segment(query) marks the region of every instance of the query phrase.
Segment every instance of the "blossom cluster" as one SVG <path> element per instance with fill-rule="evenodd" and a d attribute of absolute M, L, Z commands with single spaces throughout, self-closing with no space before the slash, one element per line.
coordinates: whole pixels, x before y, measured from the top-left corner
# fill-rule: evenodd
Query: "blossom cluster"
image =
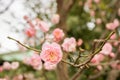
<path fill-rule="evenodd" d="M 10 63 L 8 62 L 4 62 L 2 66 L 0 66 L 0 72 L 1 72 L 5 70 L 16 70 L 19 66 L 19 62 L 14 62 Z"/>
<path fill-rule="evenodd" d="M 35 29 L 40 29 L 40 31 L 42 31 L 45 35 L 44 34 L 44 39 L 45 40 L 41 41 L 41 52 L 37 54 L 35 53 L 30 57 L 28 57 L 24 59 L 24 63 L 26 63 L 26 64 L 31 66 L 35 69 L 38 70 L 42 69 L 43 66 L 46 70 L 52 70 L 56 68 L 58 63 L 61 61 L 65 51 L 67 53 L 71 52 L 75 52 L 76 50 L 76 46 L 81 46 L 83 42 L 82 39 L 78 39 L 80 40 L 76 41 L 77 40 L 73 37 L 69 37 L 71 38 L 65 37 L 64 31 L 63 30 L 59 28 L 55 28 L 51 33 L 50 28 L 50 26 L 44 21 L 37 18 L 36 20 L 35 18 L 35 23 L 37 24 L 33 24 L 32 21 L 25 16 L 26 17 L 24 17 L 26 21 L 27 21 L 30 26 L 29 28 L 25 29 L 25 32 L 26 36 L 31 37 L 33 37 L 38 34 L 36 32 L 37 30 Z M 60 18 L 58 14 L 55 14 L 51 20 L 52 23 L 55 24 L 59 23 L 59 20 Z"/>

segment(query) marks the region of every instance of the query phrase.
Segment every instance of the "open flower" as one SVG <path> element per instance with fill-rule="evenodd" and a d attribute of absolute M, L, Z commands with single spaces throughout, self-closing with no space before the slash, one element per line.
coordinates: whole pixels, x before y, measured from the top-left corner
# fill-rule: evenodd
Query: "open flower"
<path fill-rule="evenodd" d="M 47 23 L 38 19 L 36 19 L 37 26 L 44 32 L 45 32 L 49 31 L 49 27 L 50 28 Z"/>
<path fill-rule="evenodd" d="M 97 54 L 92 58 L 91 62 L 97 64 L 98 64 L 102 61 L 104 60 L 104 55 L 102 54 Z"/>
<path fill-rule="evenodd" d="M 36 32 L 36 30 L 34 28 L 30 27 L 31 28 L 27 28 L 25 29 L 25 33 L 28 37 L 32 37 L 35 36 Z"/>
<path fill-rule="evenodd" d="M 3 69 L 6 70 L 10 70 L 11 68 L 11 64 L 8 62 L 4 62 L 3 65 Z"/>
<path fill-rule="evenodd" d="M 35 69 L 41 69 L 42 67 L 42 62 L 40 56 L 37 54 L 33 54 L 31 58 L 30 56 L 30 65 Z"/>
<path fill-rule="evenodd" d="M 112 51 L 112 45 L 109 43 L 105 43 L 105 44 L 102 49 L 103 50 L 99 52 L 103 54 L 105 55 L 109 55 Z"/>
<path fill-rule="evenodd" d="M 12 62 L 11 65 L 11 69 L 15 70 L 16 69 L 19 67 L 19 62 Z"/>
<path fill-rule="evenodd" d="M 3 67 L 1 65 L 0 67 L 0 72 L 2 72 L 3 71 Z"/>
<path fill-rule="evenodd" d="M 106 28 L 109 30 L 113 30 L 117 28 L 119 26 L 119 22 L 118 19 L 115 19 L 113 22 L 109 23 L 106 24 Z"/>
<path fill-rule="evenodd" d="M 116 37 L 116 33 L 115 33 L 109 38 L 112 39 L 116 39 L 117 35 Z"/>
<path fill-rule="evenodd" d="M 47 70 L 53 70 L 58 66 L 56 64 L 52 64 L 48 62 L 47 62 L 45 63 L 44 64 L 44 68 Z"/>
<path fill-rule="evenodd" d="M 54 40 L 58 42 L 63 39 L 64 35 L 64 34 L 63 30 L 62 30 L 58 28 L 56 28 L 53 32 Z"/>
<path fill-rule="evenodd" d="M 76 49 L 76 42 L 75 38 L 71 37 L 72 38 L 66 38 L 64 39 L 64 43 L 62 45 L 64 51 L 69 52 L 74 52 Z"/>
<path fill-rule="evenodd" d="M 53 15 L 52 20 L 51 18 L 52 23 L 56 24 L 59 23 L 60 17 L 58 14 L 54 14 L 56 15 Z"/>
<path fill-rule="evenodd" d="M 45 43 L 43 44 L 41 54 L 40 53 L 41 58 L 44 62 L 48 62 L 54 64 L 56 64 L 60 62 L 62 58 L 63 53 L 62 53 L 60 45 L 54 42 L 54 43 L 49 44 L 51 43 Z"/>
<path fill-rule="evenodd" d="M 77 44 L 79 46 L 81 46 L 83 42 L 83 40 L 82 39 L 78 39 Z"/>

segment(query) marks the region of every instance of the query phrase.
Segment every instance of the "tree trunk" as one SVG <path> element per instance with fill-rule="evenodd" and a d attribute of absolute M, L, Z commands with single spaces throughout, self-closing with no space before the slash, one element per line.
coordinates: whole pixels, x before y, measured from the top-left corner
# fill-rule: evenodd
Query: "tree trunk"
<path fill-rule="evenodd" d="M 66 34 L 67 29 L 66 20 L 67 20 L 67 16 L 72 7 L 75 2 L 75 0 L 57 0 L 57 12 L 60 16 L 60 21 L 57 26 L 59 28 L 63 29 L 63 30 Z M 66 64 L 62 62 L 61 62 L 58 64 L 57 71 L 58 80 L 69 80 L 68 71 L 67 64 Z M 67 56 L 67 54 L 64 54 L 63 59 L 66 60 Z"/>

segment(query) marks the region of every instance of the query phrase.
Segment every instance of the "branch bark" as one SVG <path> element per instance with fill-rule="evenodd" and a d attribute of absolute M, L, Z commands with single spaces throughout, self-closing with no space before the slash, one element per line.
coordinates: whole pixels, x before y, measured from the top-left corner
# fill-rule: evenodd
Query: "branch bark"
<path fill-rule="evenodd" d="M 0 11 L 0 14 L 2 14 L 7 11 L 14 1 L 15 0 L 11 0 L 11 1 L 4 10 Z"/>
<path fill-rule="evenodd" d="M 58 27 L 64 30 L 65 33 L 67 31 L 67 27 L 66 23 L 67 17 L 70 11 L 76 0 L 56 0 L 57 2 L 57 12 L 60 16 L 60 21 L 57 25 L 57 27 Z M 57 70 L 58 80 L 69 80 L 68 72 L 67 68 L 67 64 L 65 63 L 60 62 L 58 65 Z M 68 55 L 66 53 L 63 57 L 63 58 L 65 61 Z"/>

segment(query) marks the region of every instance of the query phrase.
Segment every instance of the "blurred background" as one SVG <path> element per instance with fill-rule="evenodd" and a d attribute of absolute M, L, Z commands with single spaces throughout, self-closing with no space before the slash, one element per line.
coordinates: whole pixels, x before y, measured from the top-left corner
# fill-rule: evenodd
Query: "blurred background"
<path fill-rule="evenodd" d="M 112 40 L 116 40 L 112 43 L 110 44 L 114 47 L 113 48 L 114 55 L 117 55 L 117 57 L 111 58 L 106 58 L 105 60 L 109 62 L 109 61 L 114 60 L 120 60 L 120 24 L 119 26 L 120 20 L 120 0 L 0 0 L 0 62 L 1 66 L 5 61 L 11 62 L 16 61 L 20 62 L 20 66 L 21 66 L 18 70 L 5 72 L 2 73 L 2 70 L 0 73 L 0 78 L 7 78 L 4 80 L 57 80 L 70 80 L 63 75 L 62 75 L 58 78 L 56 72 L 56 71 L 47 72 L 46 74 L 42 73 L 43 72 L 36 71 L 32 68 L 24 64 L 23 64 L 22 60 L 25 56 L 29 56 L 33 54 L 34 52 L 30 50 L 27 50 L 19 45 L 14 41 L 8 39 L 7 37 L 10 36 L 20 41 L 21 42 L 31 46 L 39 49 L 40 48 L 39 41 L 35 39 L 40 38 L 43 34 L 44 33 L 40 32 L 37 34 L 37 38 L 28 38 L 26 34 L 25 33 L 25 29 L 29 27 L 30 26 L 26 21 L 23 16 L 28 16 L 33 23 L 36 18 L 38 18 L 45 21 L 51 28 L 52 29 L 57 27 L 63 29 L 63 30 L 66 34 L 66 36 L 71 37 L 71 36 L 75 37 L 78 42 L 79 38 L 83 40 L 82 48 L 88 51 L 88 52 L 92 50 L 93 46 L 93 41 L 96 39 L 102 39 L 106 37 L 111 31 L 115 30 L 116 34 L 115 32 L 116 37 Z M 120 80 L 120 66 L 119 64 L 119 68 L 113 68 L 106 66 L 101 70 L 96 70 L 95 66 L 85 70 L 82 74 L 82 76 L 77 80 Z M 52 24 L 51 19 L 54 14 L 59 14 L 60 18 L 60 22 L 57 24 Z M 70 67 L 67 69 L 69 73 L 69 77 L 73 75 L 77 70 L 72 67 L 68 66 Z M 23 73 L 26 73 L 23 79 Z M 63 72 L 59 73 L 57 74 L 63 74 L 61 73 Z M 5 74 L 8 73 L 8 75 Z M 113 78 L 110 77 L 113 76 Z M 93 75 L 96 74 L 95 76 Z M 16 78 L 13 77 L 15 76 Z"/>

